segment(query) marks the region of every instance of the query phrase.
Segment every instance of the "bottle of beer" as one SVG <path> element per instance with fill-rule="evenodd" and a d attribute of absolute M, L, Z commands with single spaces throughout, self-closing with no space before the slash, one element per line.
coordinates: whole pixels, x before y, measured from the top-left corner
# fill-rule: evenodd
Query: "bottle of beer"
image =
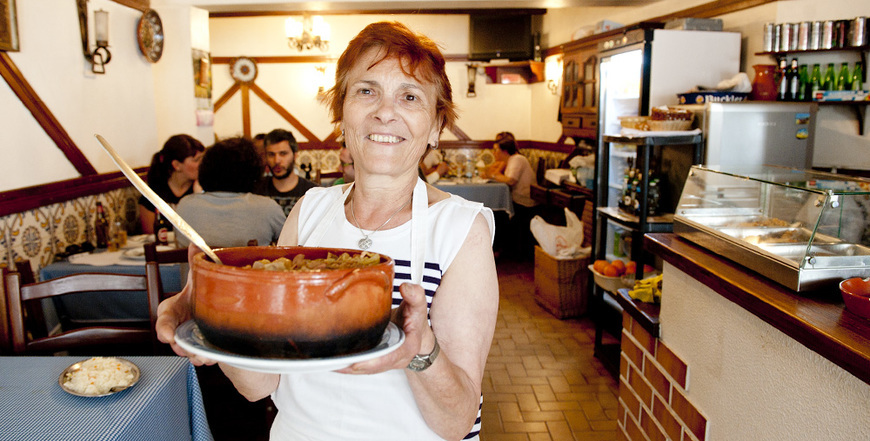
<path fill-rule="evenodd" d="M 101 202 L 96 202 L 96 214 L 94 227 L 96 239 L 96 248 L 104 248 L 108 247 L 109 241 L 109 224 L 105 214 L 103 206 Z"/>
<path fill-rule="evenodd" d="M 798 69 L 798 92 L 796 98 L 797 101 L 810 101 L 811 97 L 810 92 L 807 86 L 809 83 L 809 75 L 808 68 L 806 64 L 801 64 Z"/>
<path fill-rule="evenodd" d="M 822 83 L 822 79 L 820 69 L 820 64 L 817 63 L 813 65 L 812 71 L 809 82 L 807 87 L 809 91 L 809 95 L 807 100 L 812 101 L 816 99 L 815 95 L 817 91 L 823 90 Z"/>
<path fill-rule="evenodd" d="M 800 92 L 800 78 L 798 68 L 798 60 L 793 57 L 788 72 L 788 86 L 787 97 L 789 101 L 801 100 L 802 96 Z"/>
<path fill-rule="evenodd" d="M 863 81 L 863 67 L 861 62 L 857 61 L 854 69 L 852 75 L 851 90 L 856 91 L 862 91 L 864 86 Z"/>
<path fill-rule="evenodd" d="M 841 65 L 841 67 L 837 81 L 837 90 L 851 90 L 851 81 L 852 77 L 849 72 L 848 63 L 844 62 Z"/>
<path fill-rule="evenodd" d="M 787 61 L 784 57 L 779 63 L 777 89 L 777 101 L 786 101 L 790 100 L 789 95 L 789 78 Z"/>
<path fill-rule="evenodd" d="M 168 234 L 172 229 L 171 225 L 165 217 L 161 215 L 158 209 L 155 209 L 155 220 L 154 225 L 155 243 L 158 245 L 168 245 Z"/>
<path fill-rule="evenodd" d="M 834 71 L 834 63 L 828 63 L 825 74 L 824 73 L 823 89 L 828 91 L 832 90 L 836 90 L 837 86 L 836 81 L 836 77 Z"/>

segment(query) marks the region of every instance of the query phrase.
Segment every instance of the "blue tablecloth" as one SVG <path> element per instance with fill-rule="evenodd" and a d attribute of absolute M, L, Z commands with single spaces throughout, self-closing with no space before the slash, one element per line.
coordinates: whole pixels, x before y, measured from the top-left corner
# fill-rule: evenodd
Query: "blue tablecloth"
<path fill-rule="evenodd" d="M 64 296 L 57 298 L 54 304 L 58 315 L 63 316 L 70 323 L 78 325 L 86 325 L 107 320 L 117 322 L 149 320 L 146 298 L 136 293 L 124 292 L 104 292 L 102 293 L 83 293 Z M 144 261 L 139 265 L 119 265 L 99 266 L 79 264 L 73 264 L 67 261 L 61 261 L 49 265 L 41 269 L 39 273 L 40 280 L 48 280 L 67 275 L 88 272 L 145 275 Z M 179 265 L 164 265 L 159 266 L 164 292 L 178 292 L 183 288 Z M 46 312 L 47 321 L 52 312 Z"/>
<path fill-rule="evenodd" d="M 0 357 L 0 439 L 7 441 L 27 440 L 64 441 L 106 440 L 129 441 L 187 440 L 208 441 L 213 439 L 207 422 L 196 372 L 187 359 L 179 357 L 123 357 L 139 366 L 141 374 L 139 382 L 127 390 L 105 397 L 88 398 L 71 395 L 62 390 L 57 380 L 66 367 L 87 357 L 17 357 Z"/>
<path fill-rule="evenodd" d="M 434 185 L 439 189 L 446 192 L 460 196 L 470 201 L 481 202 L 487 207 L 494 211 L 505 211 L 508 215 L 512 217 L 514 212 L 510 191 L 510 187 L 506 184 L 499 182 L 477 183 L 460 180 L 440 180 Z"/>

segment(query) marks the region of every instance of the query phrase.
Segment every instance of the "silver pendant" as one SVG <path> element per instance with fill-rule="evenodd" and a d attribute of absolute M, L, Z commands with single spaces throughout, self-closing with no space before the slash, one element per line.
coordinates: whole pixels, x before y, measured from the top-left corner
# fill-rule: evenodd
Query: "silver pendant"
<path fill-rule="evenodd" d="M 364 237 L 358 241 L 358 245 L 360 249 L 365 250 L 367 250 L 372 244 L 372 240 L 367 237 Z"/>

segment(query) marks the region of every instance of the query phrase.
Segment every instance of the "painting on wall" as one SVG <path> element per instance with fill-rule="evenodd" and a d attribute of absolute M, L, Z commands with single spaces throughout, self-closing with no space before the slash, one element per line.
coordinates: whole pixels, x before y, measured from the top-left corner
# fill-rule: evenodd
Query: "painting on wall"
<path fill-rule="evenodd" d="M 195 98 L 205 98 L 210 99 L 212 94 L 212 84 L 211 69 L 210 54 L 202 50 L 195 49 L 192 51 L 195 94 Z"/>
<path fill-rule="evenodd" d="M 19 46 L 16 15 L 15 0 L 0 0 L 0 50 L 5 51 L 19 51 Z"/>

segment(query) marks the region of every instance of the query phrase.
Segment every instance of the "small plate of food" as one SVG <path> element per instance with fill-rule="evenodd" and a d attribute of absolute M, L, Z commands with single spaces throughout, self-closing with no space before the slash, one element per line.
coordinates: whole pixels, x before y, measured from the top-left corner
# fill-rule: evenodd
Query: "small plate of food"
<path fill-rule="evenodd" d="M 125 359 L 113 357 L 95 357 L 72 364 L 59 375 L 58 383 L 63 390 L 73 395 L 84 397 L 100 397 L 114 394 L 131 387 L 137 383 L 140 377 L 140 370 L 135 364 Z"/>

